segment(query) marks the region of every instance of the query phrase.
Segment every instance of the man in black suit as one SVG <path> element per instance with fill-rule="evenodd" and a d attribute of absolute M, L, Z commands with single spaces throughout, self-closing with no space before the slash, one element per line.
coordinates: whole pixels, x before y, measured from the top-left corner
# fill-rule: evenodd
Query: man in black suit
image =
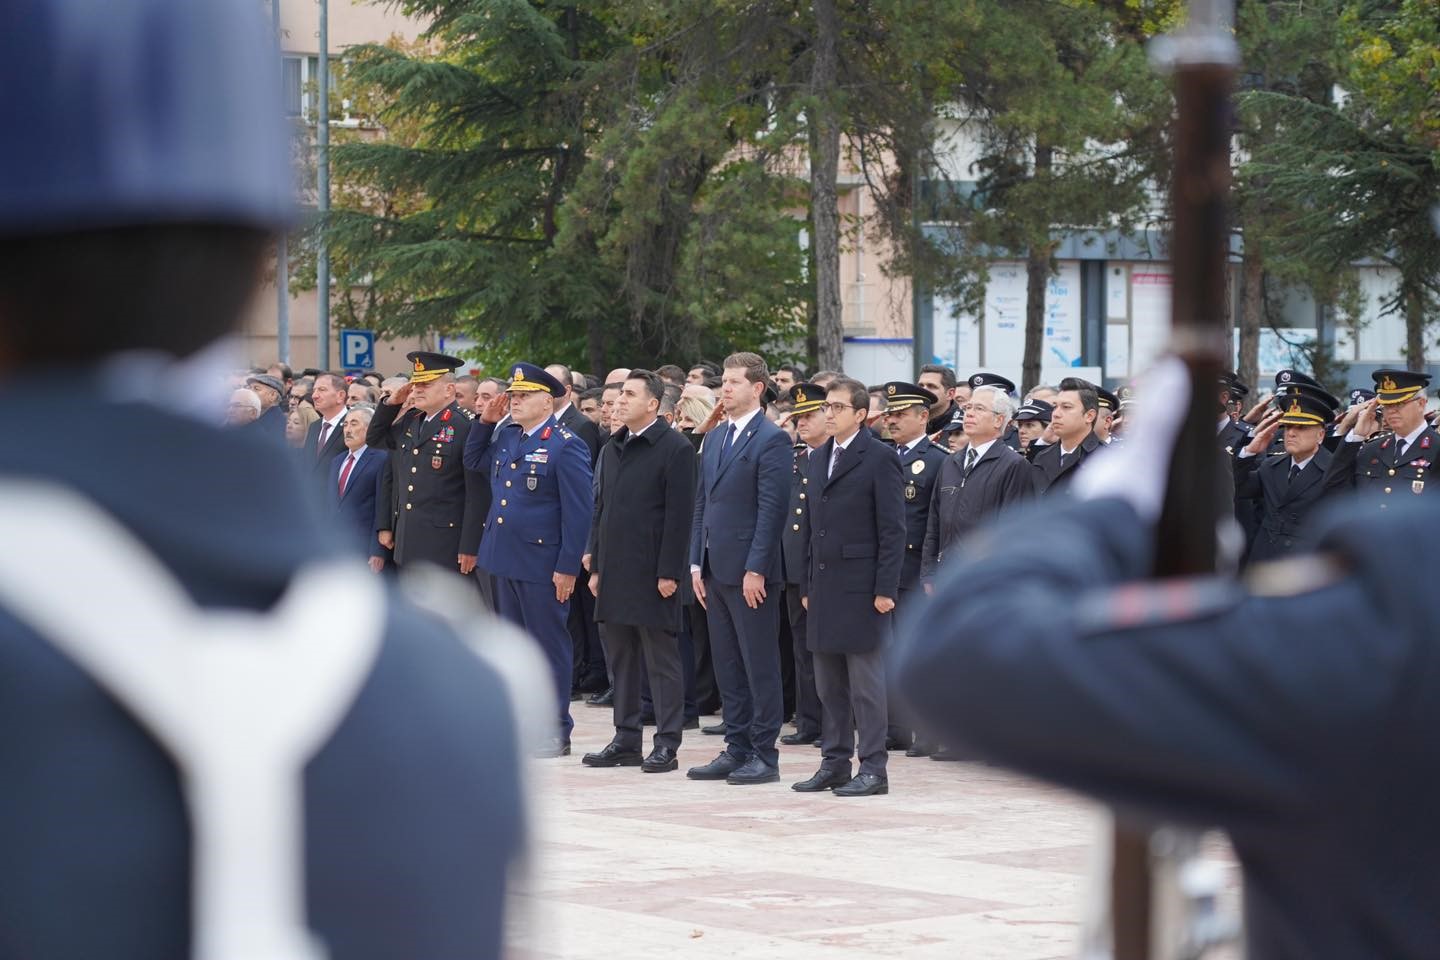
<path fill-rule="evenodd" d="M 808 464 L 810 455 L 830 438 L 824 410 L 826 391 L 814 383 L 798 383 L 791 388 L 788 397 L 792 405 L 791 419 L 802 445 L 796 450 L 791 477 L 791 497 L 782 539 L 782 557 L 785 580 L 786 612 L 790 628 L 794 665 L 795 702 L 795 733 L 782 736 L 779 741 L 788 745 L 814 744 L 821 738 L 821 706 L 815 682 L 813 659 L 807 645 L 807 612 L 803 603 L 808 575 L 808 546 L 803 517 L 809 500 Z"/>
<path fill-rule="evenodd" d="M 479 507 L 484 499 L 478 488 L 485 483 L 485 474 L 464 469 L 463 452 L 473 421 L 465 416 L 454 399 L 454 369 L 464 364 L 460 359 L 430 352 L 414 351 L 406 356 L 415 366 L 410 382 L 397 390 L 378 407 L 367 432 L 368 445 L 394 451 L 394 561 L 400 568 L 415 562 L 429 562 L 468 576 L 474 570 L 485 518 Z M 396 423 L 401 406 L 413 396 L 413 408 Z"/>
<path fill-rule="evenodd" d="M 1102 445 L 1092 430 L 1100 408 L 1095 386 L 1080 378 L 1066 378 L 1060 382 L 1051 417 L 1051 426 L 1058 439 L 1037 453 L 1032 464 L 1036 492 L 1044 496 L 1059 491 L 1068 486 L 1076 467 Z"/>
<path fill-rule="evenodd" d="M 1315 538 L 1308 518 L 1325 493 L 1323 480 L 1332 455 L 1321 446 L 1339 401 L 1318 389 L 1295 386 L 1276 396 L 1277 409 L 1262 422 L 1253 439 L 1237 453 L 1233 464 L 1237 513 L 1245 501 L 1257 506 L 1262 523 L 1248 555 L 1251 562 L 1276 559 L 1313 545 Z M 1271 455 L 1269 448 L 1278 429 L 1284 426 L 1284 455 Z"/>
<path fill-rule="evenodd" d="M 682 624 L 684 592 L 679 588 L 687 573 L 695 459 L 691 444 L 657 415 L 665 386 L 656 373 L 633 369 L 625 381 L 614 415 L 623 423 L 621 434 L 603 448 L 595 481 L 597 493 L 588 552 L 591 558 L 589 585 L 596 598 L 596 619 L 605 624 L 610 666 L 614 677 L 614 739 L 602 749 L 583 758 L 585 765 L 599 767 L 640 765 L 644 773 L 675 771 L 683 724 L 684 677 L 678 639 Z M 654 750 L 642 760 L 641 686 L 647 674 L 656 720 Z"/>
<path fill-rule="evenodd" d="M 769 783 L 779 780 L 776 740 L 784 717 L 778 642 L 781 563 L 780 539 L 786 506 L 791 444 L 787 434 L 766 418 L 760 404 L 768 379 L 765 361 L 754 353 L 736 353 L 725 359 L 720 398 L 727 420 L 708 432 L 702 450 L 691 536 L 691 576 L 696 598 L 706 607 L 714 669 L 721 691 L 726 747 L 711 763 L 688 770 L 689 778 L 741 784 Z"/>
<path fill-rule="evenodd" d="M 564 364 L 551 364 L 545 368 L 546 372 L 557 379 L 565 390 L 564 396 L 553 400 L 554 413 L 557 423 L 565 427 L 585 441 L 591 452 L 593 466 L 597 462 L 600 446 L 599 428 L 587 417 L 581 413 L 575 404 L 575 395 L 572 370 Z"/>
<path fill-rule="evenodd" d="M 347 385 L 343 377 L 328 372 L 316 375 L 310 401 L 321 418 L 309 426 L 304 448 L 312 476 L 319 482 L 329 485 L 330 467 L 334 458 L 347 450 L 341 428 L 346 416 Z"/>
<path fill-rule="evenodd" d="M 613 698 L 605 652 L 595 614 L 596 600 L 585 577 L 577 582 L 567 620 L 567 627 L 573 640 L 573 694 L 593 693 L 593 705 L 604 705 Z M 572 370 L 565 364 L 551 364 L 544 369 L 561 384 L 565 392 L 563 396 L 553 400 L 553 412 L 557 422 L 584 441 L 590 452 L 592 469 L 597 466 L 601 446 L 599 429 L 594 422 L 580 412 L 576 405 Z"/>
<path fill-rule="evenodd" d="M 813 655 L 817 689 L 822 703 L 822 763 L 818 772 L 792 787 L 799 792 L 834 791 L 837 796 L 868 796 L 888 793 L 886 734 L 888 722 L 883 654 L 889 638 L 904 556 L 905 518 L 900 461 L 894 452 L 864 428 L 870 400 L 864 383 L 843 377 L 832 382 L 827 390 L 826 417 L 831 438 L 813 454 L 807 466 L 809 487 L 815 491 L 802 518 L 809 553 L 805 603 L 807 610 L 807 644 Z M 850 763 L 858 748 L 861 769 L 852 780 Z"/>

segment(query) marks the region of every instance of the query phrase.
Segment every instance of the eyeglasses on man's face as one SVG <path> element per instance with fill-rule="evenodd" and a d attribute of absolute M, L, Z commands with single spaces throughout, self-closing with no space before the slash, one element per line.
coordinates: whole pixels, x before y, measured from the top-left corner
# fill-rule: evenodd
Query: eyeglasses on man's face
<path fill-rule="evenodd" d="M 852 404 L 841 402 L 832 402 L 824 404 L 823 410 L 831 414 L 839 414 L 848 411 L 868 411 L 868 407 L 856 407 Z"/>

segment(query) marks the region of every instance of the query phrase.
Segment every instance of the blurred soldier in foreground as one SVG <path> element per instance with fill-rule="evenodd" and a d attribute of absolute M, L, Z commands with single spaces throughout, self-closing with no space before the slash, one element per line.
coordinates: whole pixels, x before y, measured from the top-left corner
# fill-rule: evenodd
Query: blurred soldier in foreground
<path fill-rule="evenodd" d="M 225 345 L 263 273 L 269 237 L 290 223 L 293 198 L 273 38 L 257 4 L 247 1 L 47 0 L 8 5 L 0 42 L 0 121 L 12 133 L 0 161 L 0 340 L 6 408 L 22 420 L 84 422 L 84 445 L 51 434 L 3 445 L 0 467 L 6 530 L 12 541 L 0 581 L 0 954 L 32 960 L 261 956 L 273 960 L 498 957 L 506 871 L 520 850 L 523 824 L 512 691 L 443 618 L 386 589 L 311 507 L 318 495 L 275 436 L 211 427 L 222 401 L 175 385 L 220 381 L 235 365 Z"/>
<path fill-rule="evenodd" d="M 1185 405 L 1154 401 L 1136 412 L 1129 443 L 1085 466 L 1071 489 L 1079 502 L 1045 502 L 1043 518 L 1027 510 L 971 537 L 962 559 L 941 574 L 934 599 L 900 636 L 892 666 L 897 687 L 921 716 L 986 757 L 1099 797 L 1131 815 L 1227 830 L 1244 871 L 1248 951 L 1252 958 L 1421 958 L 1433 956 L 1440 933 L 1440 876 L 1433 867 L 1440 850 L 1440 779 L 1433 763 L 1440 720 L 1440 674 L 1433 665 L 1433 616 L 1415 597 L 1440 566 L 1438 509 L 1421 497 L 1396 498 L 1386 514 L 1331 517 L 1320 525 L 1319 555 L 1256 565 L 1244 582 L 1216 575 L 1147 583 L 1167 472 Z M 1172 359 L 1155 370 L 1144 394 L 1155 398 L 1190 396 L 1189 374 Z M 1397 567 L 1397 544 L 1408 561 Z"/>

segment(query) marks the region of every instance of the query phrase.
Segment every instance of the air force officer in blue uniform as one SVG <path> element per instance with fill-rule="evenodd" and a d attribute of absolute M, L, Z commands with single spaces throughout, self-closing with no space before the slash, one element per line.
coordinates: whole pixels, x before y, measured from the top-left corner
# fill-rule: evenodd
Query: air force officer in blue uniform
<path fill-rule="evenodd" d="M 781 585 L 781 534 L 788 502 L 792 459 L 790 438 L 765 417 L 761 404 L 768 375 L 763 359 L 752 353 L 736 353 L 726 359 L 722 377 L 722 401 L 728 419 L 705 437 L 692 526 L 691 569 L 694 592 L 706 609 L 717 682 L 721 690 L 726 749 L 710 763 L 687 771 L 689 778 L 743 784 L 776 782 L 779 778 L 776 741 L 783 718 L 783 695 L 777 642 Z"/>
<path fill-rule="evenodd" d="M 558 711 L 556 733 L 539 751 L 542 756 L 569 755 L 573 721 L 568 710 L 573 668 L 573 641 L 567 627 L 569 606 L 588 536 L 593 506 L 592 473 L 589 448 L 581 438 L 556 422 L 552 414 L 552 398 L 565 396 L 562 384 L 541 368 L 522 362 L 514 367 L 507 392 L 489 405 L 468 435 L 464 452 L 465 468 L 488 477 L 492 492 L 491 507 L 484 526 L 477 566 L 495 576 L 497 613 L 527 630 L 539 641 L 554 675 Z M 508 408 L 509 418 L 503 427 L 496 428 Z"/>

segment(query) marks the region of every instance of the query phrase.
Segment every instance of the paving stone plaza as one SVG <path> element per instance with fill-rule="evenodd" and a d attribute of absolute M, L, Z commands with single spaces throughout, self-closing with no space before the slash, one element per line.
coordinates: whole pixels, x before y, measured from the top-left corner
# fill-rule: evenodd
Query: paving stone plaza
<path fill-rule="evenodd" d="M 746 787 L 686 780 L 685 767 L 707 761 L 722 747 L 722 739 L 687 730 L 678 773 L 644 775 L 636 768 L 590 769 L 579 758 L 611 737 L 610 711 L 575 705 L 574 755 L 532 764 L 539 814 L 538 858 L 513 919 L 511 956 L 528 960 L 602 956 L 633 958 L 835 958 L 841 960 L 881 957 L 1035 960 L 1073 957 L 1079 935 L 1095 809 L 1074 795 L 978 762 L 943 763 L 892 754 L 889 796 L 849 799 L 794 793 L 789 786 L 815 771 L 820 753 L 810 746 L 781 747 L 781 783 Z"/>

